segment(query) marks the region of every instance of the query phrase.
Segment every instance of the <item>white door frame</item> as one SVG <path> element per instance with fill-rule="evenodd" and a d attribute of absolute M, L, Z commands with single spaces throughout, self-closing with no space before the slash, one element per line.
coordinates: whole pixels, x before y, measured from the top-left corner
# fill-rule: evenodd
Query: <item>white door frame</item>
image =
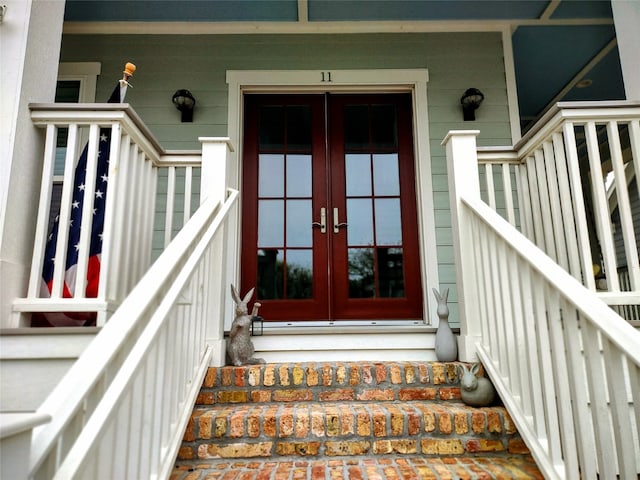
<path fill-rule="evenodd" d="M 241 183 L 242 136 L 243 114 L 243 94 L 248 92 L 255 93 L 277 92 L 282 93 L 362 92 L 388 93 L 395 92 L 411 92 L 413 97 L 413 128 L 416 181 L 416 192 L 418 207 L 422 279 L 423 288 L 424 322 L 435 327 L 438 323 L 435 302 L 430 301 L 429 293 L 433 287 L 439 290 L 439 285 L 432 184 L 429 126 L 427 106 L 427 93 L 428 71 L 424 69 L 376 69 L 369 70 L 259 70 L 227 71 L 228 97 L 228 136 L 236 147 L 229 160 L 227 183 L 237 189 Z M 229 255 L 237 260 L 229 277 L 238 280 L 239 241 L 235 251 L 228 251 Z"/>

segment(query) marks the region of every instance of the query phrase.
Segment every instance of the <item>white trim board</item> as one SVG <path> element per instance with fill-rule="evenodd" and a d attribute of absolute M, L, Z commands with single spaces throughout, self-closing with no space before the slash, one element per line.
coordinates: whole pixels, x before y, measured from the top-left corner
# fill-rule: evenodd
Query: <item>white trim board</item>
<path fill-rule="evenodd" d="M 63 34 L 128 34 L 132 35 L 155 34 L 184 35 L 235 34 L 337 34 L 364 33 L 416 33 L 439 32 L 478 32 L 501 31 L 505 28 L 514 30 L 520 26 L 609 25 L 613 24 L 613 19 L 603 18 L 576 18 L 572 19 L 523 19 L 483 21 L 474 20 L 360 21 L 296 21 L 234 22 L 191 22 L 187 21 L 149 22 L 125 21 L 103 22 L 63 22 Z"/>
<path fill-rule="evenodd" d="M 232 143 L 238 147 L 230 156 L 228 184 L 235 189 L 241 184 L 242 132 L 243 94 L 261 92 L 309 93 L 336 92 L 374 92 L 378 93 L 401 92 L 411 92 L 413 96 L 413 114 L 415 171 L 416 175 L 416 194 L 419 222 L 423 300 L 423 316 L 425 323 L 434 326 L 438 326 L 437 304 L 430 300 L 429 291 L 440 288 L 437 261 L 428 263 L 427 259 L 438 259 L 437 255 L 429 138 L 429 127 L 427 93 L 428 71 L 424 69 L 377 69 L 369 70 L 265 70 L 227 71 L 228 95 L 228 134 Z M 238 265 L 228 278 L 238 278 Z M 227 299 L 226 311 L 232 311 L 231 299 Z M 225 323 L 225 330 L 229 330 L 231 319 L 227 318 Z M 235 252 L 236 259 L 239 252 Z"/>

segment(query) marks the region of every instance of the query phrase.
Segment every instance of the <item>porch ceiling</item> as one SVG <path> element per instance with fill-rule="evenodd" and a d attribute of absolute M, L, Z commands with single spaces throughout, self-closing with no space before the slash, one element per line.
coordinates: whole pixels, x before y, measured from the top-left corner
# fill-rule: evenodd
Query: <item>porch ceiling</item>
<path fill-rule="evenodd" d="M 288 32 L 295 26 L 302 32 L 317 32 L 331 25 L 333 32 L 361 31 L 364 22 L 375 22 L 380 31 L 389 31 L 389 25 L 397 25 L 399 32 L 409 21 L 414 30 L 436 28 L 438 23 L 451 22 L 451 31 L 455 31 L 455 24 L 464 25 L 464 30 L 487 29 L 487 23 L 511 27 L 520 113 L 524 126 L 543 112 L 550 104 L 563 100 L 611 100 L 624 99 L 624 91 L 611 9 L 610 0 L 324 0 L 139 0 L 131 3 L 118 0 L 66 0 L 65 31 L 74 31 L 69 26 L 83 24 L 82 31 L 91 31 L 91 25 L 102 25 L 97 31 L 109 33 L 109 23 L 113 33 L 120 33 L 118 26 L 122 22 L 210 22 L 225 25 L 225 31 L 233 32 L 233 25 L 257 24 L 263 27 L 271 24 Z M 590 87 L 578 88 L 577 83 L 585 79 L 591 80 Z"/>

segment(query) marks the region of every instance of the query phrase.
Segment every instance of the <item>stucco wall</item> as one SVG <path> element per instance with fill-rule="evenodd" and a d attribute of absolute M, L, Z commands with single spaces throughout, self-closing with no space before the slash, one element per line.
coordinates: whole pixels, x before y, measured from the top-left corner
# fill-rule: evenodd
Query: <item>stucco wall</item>
<path fill-rule="evenodd" d="M 126 61 L 131 61 L 139 67 L 126 97 L 166 149 L 199 149 L 198 136 L 227 136 L 227 88 L 224 75 L 227 70 L 348 69 L 409 68 L 425 68 L 429 70 L 428 97 L 429 126 L 439 279 L 441 287 L 450 287 L 451 322 L 455 324 L 458 319 L 445 156 L 441 141 L 448 131 L 454 129 L 479 129 L 478 145 L 511 145 L 511 138 L 501 33 L 423 33 L 401 34 L 301 35 L 67 35 L 63 37 L 62 62 L 99 61 L 102 65 L 102 73 L 98 81 L 97 100 L 102 101 L 107 98 Z M 181 124 L 179 113 L 171 103 L 172 94 L 179 88 L 189 89 L 197 99 L 194 122 Z M 476 122 L 463 122 L 459 96 L 469 87 L 479 88 L 485 95 L 485 102 L 476 113 Z"/>

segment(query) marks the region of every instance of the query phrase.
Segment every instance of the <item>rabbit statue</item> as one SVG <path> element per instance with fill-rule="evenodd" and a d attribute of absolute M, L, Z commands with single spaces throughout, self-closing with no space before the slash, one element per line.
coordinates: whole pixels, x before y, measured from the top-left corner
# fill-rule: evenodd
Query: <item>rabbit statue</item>
<path fill-rule="evenodd" d="M 441 362 L 448 362 L 455 361 L 458 353 L 457 348 L 457 343 L 456 338 L 451 329 L 448 322 L 449 310 L 447 303 L 449 290 L 445 288 L 442 294 L 434 288 L 432 289 L 438 303 L 437 310 L 437 314 L 439 318 L 439 324 L 436 332 L 435 345 L 435 351 L 437 359 Z"/>
<path fill-rule="evenodd" d="M 491 405 L 495 398 L 496 394 L 495 389 L 491 382 L 488 378 L 475 376 L 480 368 L 480 363 L 476 363 L 469 368 L 463 364 L 459 365 L 459 371 L 461 378 L 460 382 L 461 388 L 461 398 L 464 403 L 471 406 L 482 407 Z"/>
<path fill-rule="evenodd" d="M 245 294 L 244 298 L 240 299 L 240 295 L 234 285 L 231 285 L 231 295 L 236 305 L 235 310 L 235 318 L 232 323 L 227 344 L 227 352 L 228 362 L 236 366 L 260 363 L 265 363 L 263 359 L 253 357 L 255 351 L 254 346 L 251 340 L 251 317 L 248 312 L 248 303 L 254 292 L 254 287 Z"/>

